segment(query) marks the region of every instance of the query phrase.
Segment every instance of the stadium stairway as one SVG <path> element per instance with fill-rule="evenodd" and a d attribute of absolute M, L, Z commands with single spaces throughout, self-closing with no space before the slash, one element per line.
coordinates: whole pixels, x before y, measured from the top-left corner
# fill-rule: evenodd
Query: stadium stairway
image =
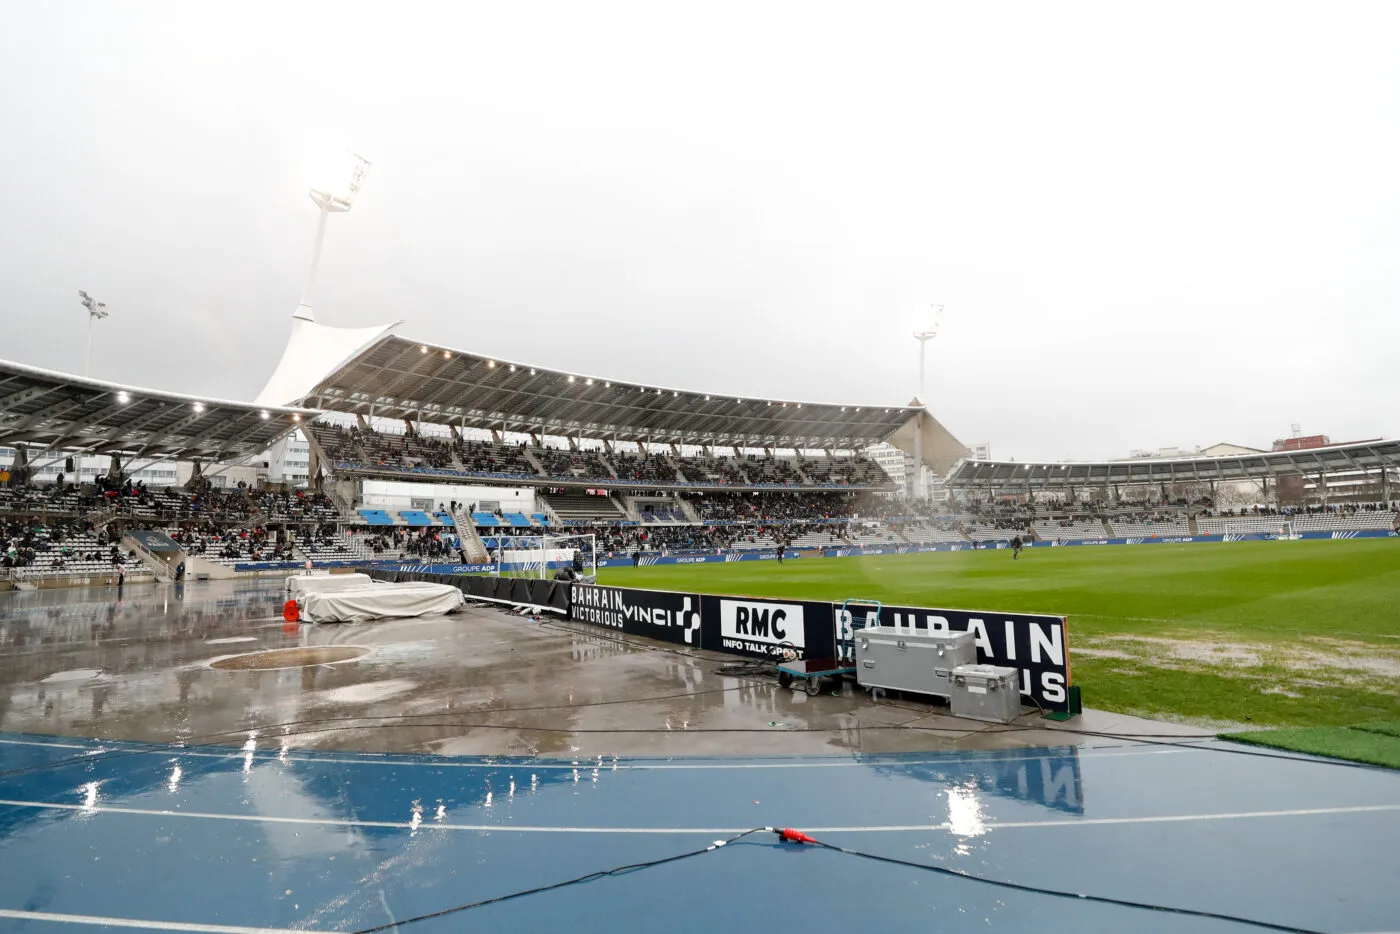
<path fill-rule="evenodd" d="M 703 525 L 703 520 L 699 513 L 689 501 L 682 496 L 677 496 L 677 502 L 681 511 L 690 523 L 696 525 Z"/>
<path fill-rule="evenodd" d="M 1103 527 L 1105 533 L 1105 537 L 1110 538 L 1115 537 L 1115 533 L 1107 518 L 1100 517 L 1100 522 Z"/>
<path fill-rule="evenodd" d="M 470 516 L 461 504 L 457 504 L 452 511 L 452 516 L 458 533 L 462 548 L 471 563 L 489 563 L 489 554 Z"/>
<path fill-rule="evenodd" d="M 521 448 L 521 453 L 526 460 L 534 469 L 539 476 L 544 477 L 548 474 L 539 460 L 534 455 L 528 447 Z"/>
<path fill-rule="evenodd" d="M 1199 528 L 1196 516 L 1193 514 L 1188 517 L 1188 529 L 1191 536 L 1195 536 L 1199 534 Z"/>
<path fill-rule="evenodd" d="M 641 513 L 634 497 L 624 494 L 619 494 L 618 498 L 628 521 L 641 522 Z"/>
<path fill-rule="evenodd" d="M 668 453 L 662 452 L 661 456 L 675 472 L 678 483 L 688 483 L 690 482 L 681 469 L 679 463 Z M 698 523 L 700 520 L 697 513 L 693 521 Z M 694 509 L 688 509 L 687 514 L 693 513 Z"/>
<path fill-rule="evenodd" d="M 185 561 L 186 554 L 173 540 L 161 533 L 142 532 L 139 536 L 128 533 L 123 535 L 120 541 L 120 546 L 122 550 L 135 554 L 145 567 L 152 571 L 158 581 L 167 582 L 174 580 L 176 565 Z M 156 543 L 156 547 L 165 547 L 158 553 L 147 546 L 148 541 Z"/>

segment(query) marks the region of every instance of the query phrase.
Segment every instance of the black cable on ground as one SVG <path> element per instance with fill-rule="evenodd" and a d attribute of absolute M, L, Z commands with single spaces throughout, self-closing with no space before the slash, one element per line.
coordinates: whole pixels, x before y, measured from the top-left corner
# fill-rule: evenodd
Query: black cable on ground
<path fill-rule="evenodd" d="M 823 842 L 796 830 L 767 827 L 752 829 L 701 848 L 666 857 L 629 864 L 593 872 L 566 880 L 498 896 L 357 930 L 352 934 L 378 934 L 391 929 L 567 887 L 677 862 L 715 851 L 721 847 L 760 832 L 774 832 L 785 843 L 804 845 L 875 862 L 904 867 L 1018 892 L 1140 910 L 1203 918 L 1293 934 L 1325 934 L 1316 930 L 1223 913 L 1043 887 L 988 877 L 941 866 L 872 853 Z"/>
<path fill-rule="evenodd" d="M 718 840 L 703 848 L 657 859 L 619 866 L 611 869 L 596 871 L 576 878 L 490 898 L 354 931 L 352 934 L 373 934 L 419 922 L 546 892 L 578 884 L 583 884 L 607 877 L 639 871 L 700 856 L 753 834 L 772 831 L 772 828 L 755 828 L 722 840 Z"/>
<path fill-rule="evenodd" d="M 834 852 L 882 863 L 901 866 L 1006 889 L 1040 895 L 1129 908 L 1211 919 L 1293 934 L 1325 934 L 1316 930 L 1221 913 L 1055 889 L 997 879 L 940 866 L 871 853 L 826 843 L 790 829 L 776 831 L 785 842 L 809 845 Z"/>

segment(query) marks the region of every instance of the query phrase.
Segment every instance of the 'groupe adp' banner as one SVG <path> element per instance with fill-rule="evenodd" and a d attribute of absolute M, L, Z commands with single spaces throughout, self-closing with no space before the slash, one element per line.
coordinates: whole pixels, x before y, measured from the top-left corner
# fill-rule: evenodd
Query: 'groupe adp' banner
<path fill-rule="evenodd" d="M 800 658 L 834 658 L 840 605 L 827 602 L 765 599 L 573 584 L 570 618 L 629 634 L 743 656 L 776 659 L 790 653 Z M 1070 673 L 1066 618 L 1054 616 L 911 607 L 881 607 L 878 624 L 900 628 L 965 631 L 974 633 L 979 663 L 1018 668 L 1021 673 L 1021 694 L 1046 710 L 1067 710 Z M 866 625 L 875 625 L 874 607 L 864 608 Z"/>

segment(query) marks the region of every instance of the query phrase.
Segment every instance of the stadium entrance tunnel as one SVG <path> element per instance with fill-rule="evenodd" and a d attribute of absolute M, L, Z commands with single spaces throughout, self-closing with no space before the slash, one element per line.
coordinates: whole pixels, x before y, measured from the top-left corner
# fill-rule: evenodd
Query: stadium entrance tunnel
<path fill-rule="evenodd" d="M 369 654 L 370 647 L 337 645 L 276 649 L 229 656 L 211 660 L 209 667 L 222 670 L 271 670 L 320 666 L 359 659 Z"/>

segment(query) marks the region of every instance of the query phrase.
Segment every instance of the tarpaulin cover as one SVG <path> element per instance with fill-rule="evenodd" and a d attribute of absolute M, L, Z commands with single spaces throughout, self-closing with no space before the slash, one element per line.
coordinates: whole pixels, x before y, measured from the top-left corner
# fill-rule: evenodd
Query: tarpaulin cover
<path fill-rule="evenodd" d="M 410 583 L 386 584 L 336 592 L 307 592 L 301 598 L 301 615 L 304 620 L 315 623 L 350 622 L 449 613 L 464 605 L 465 597 L 456 587 L 440 584 L 414 582 Z"/>
<path fill-rule="evenodd" d="M 304 593 L 313 592 L 326 593 L 377 586 L 372 578 L 362 573 L 332 575 L 325 574 L 313 575 L 294 575 L 287 578 L 286 587 L 287 595 L 295 599 Z"/>

